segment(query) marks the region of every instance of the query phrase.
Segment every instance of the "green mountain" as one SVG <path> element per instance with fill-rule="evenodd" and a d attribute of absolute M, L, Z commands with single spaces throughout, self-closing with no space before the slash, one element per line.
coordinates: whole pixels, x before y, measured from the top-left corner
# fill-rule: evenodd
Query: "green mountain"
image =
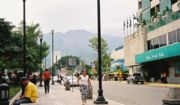
<path fill-rule="evenodd" d="M 76 56 L 81 58 L 82 59 L 87 63 L 90 64 L 93 60 L 97 58 L 97 52 L 93 51 L 91 47 L 87 46 L 89 45 L 89 39 L 90 39 L 96 35 L 98 34 L 94 33 L 84 30 L 70 30 L 65 33 L 57 32 L 54 35 L 54 53 L 55 51 L 59 51 L 61 52 L 61 56 L 70 55 Z M 123 38 L 119 36 L 115 37 L 115 36 L 102 35 L 102 36 L 108 43 L 109 52 L 113 50 L 115 48 L 122 45 L 123 41 Z M 50 52 L 47 58 L 47 67 L 50 66 L 51 62 L 51 53 L 52 39 L 52 35 L 53 34 L 49 33 L 44 36 L 44 41 L 46 41 L 50 47 L 49 52 Z"/>

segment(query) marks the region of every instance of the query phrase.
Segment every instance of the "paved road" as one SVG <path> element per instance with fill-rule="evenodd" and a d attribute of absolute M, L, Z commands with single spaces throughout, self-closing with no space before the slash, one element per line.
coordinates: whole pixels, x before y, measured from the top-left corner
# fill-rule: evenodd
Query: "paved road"
<path fill-rule="evenodd" d="M 141 85 L 126 84 L 126 83 L 115 82 L 111 81 L 113 82 L 105 81 L 107 82 L 103 82 L 103 86 L 104 94 L 105 98 L 110 99 L 117 102 L 121 103 L 125 105 L 162 105 L 162 98 L 167 94 L 168 90 L 168 88 L 157 87 L 153 87 Z M 93 81 L 95 82 L 92 82 L 93 86 L 94 94 L 97 95 L 98 82 L 97 81 Z"/>

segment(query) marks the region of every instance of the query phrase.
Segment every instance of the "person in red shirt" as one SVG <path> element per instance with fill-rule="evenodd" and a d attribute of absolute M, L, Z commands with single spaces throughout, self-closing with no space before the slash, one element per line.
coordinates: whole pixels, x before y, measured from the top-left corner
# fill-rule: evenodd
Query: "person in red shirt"
<path fill-rule="evenodd" d="M 50 87 L 50 79 L 51 75 L 48 69 L 45 69 L 45 70 L 42 76 L 43 76 L 44 82 L 44 84 L 45 94 L 49 93 Z"/>

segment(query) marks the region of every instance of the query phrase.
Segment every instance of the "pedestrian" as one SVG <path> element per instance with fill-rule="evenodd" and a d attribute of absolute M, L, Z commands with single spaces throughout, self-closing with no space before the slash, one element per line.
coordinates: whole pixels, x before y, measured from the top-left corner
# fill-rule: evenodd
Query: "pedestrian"
<path fill-rule="evenodd" d="M 22 80 L 22 83 L 25 87 L 25 89 L 24 93 L 20 98 L 20 99 L 14 101 L 13 105 L 19 105 L 23 103 L 35 103 L 37 99 L 38 95 L 38 91 L 36 86 L 31 82 L 27 79 L 29 78 L 24 77 L 20 80 Z"/>
<path fill-rule="evenodd" d="M 49 93 L 50 87 L 50 79 L 51 75 L 48 69 L 45 69 L 44 74 L 43 72 L 43 77 L 42 77 L 44 81 L 44 84 L 45 94 Z"/>
<path fill-rule="evenodd" d="M 37 80 L 37 75 L 35 74 L 33 74 L 33 78 L 32 81 L 36 86 Z"/>
<path fill-rule="evenodd" d="M 78 78 L 77 82 L 80 87 L 81 98 L 82 100 L 82 105 L 85 105 L 87 96 L 89 92 L 89 87 L 92 88 L 92 87 L 89 76 L 88 77 L 86 69 L 83 69 L 81 74 Z"/>
<path fill-rule="evenodd" d="M 11 80 L 12 80 L 14 85 L 17 86 L 18 82 L 17 84 L 17 71 L 14 71 L 11 75 Z"/>

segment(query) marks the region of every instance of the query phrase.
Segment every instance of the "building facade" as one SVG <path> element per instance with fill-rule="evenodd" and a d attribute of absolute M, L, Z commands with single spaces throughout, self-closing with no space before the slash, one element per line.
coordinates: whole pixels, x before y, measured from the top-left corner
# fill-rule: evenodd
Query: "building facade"
<path fill-rule="evenodd" d="M 125 62 L 126 64 L 129 68 L 130 73 L 139 72 L 137 71 L 142 71 L 145 76 L 150 80 L 152 77 L 154 81 L 160 81 L 163 76 L 167 77 L 168 84 L 169 83 L 180 83 L 180 24 L 180 1 L 176 0 L 138 0 L 138 18 L 139 16 L 138 25 L 138 30 L 132 34 L 128 36 L 125 37 L 125 44 L 124 48 L 125 52 Z"/>
<path fill-rule="evenodd" d="M 111 69 L 112 73 L 114 71 L 116 71 L 117 67 L 120 66 L 120 69 L 123 70 L 127 70 L 127 68 L 124 63 L 124 50 L 123 46 L 121 46 L 116 48 L 111 52 L 110 56 L 112 60 L 111 63 Z"/>

